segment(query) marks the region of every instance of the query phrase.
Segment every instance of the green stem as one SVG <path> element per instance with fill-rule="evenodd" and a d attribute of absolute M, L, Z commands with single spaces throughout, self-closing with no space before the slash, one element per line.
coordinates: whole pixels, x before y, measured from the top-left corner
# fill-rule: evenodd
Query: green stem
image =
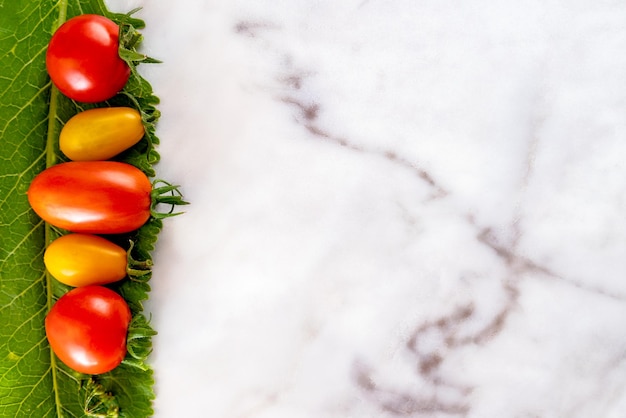
<path fill-rule="evenodd" d="M 57 359 L 51 347 L 50 350 L 50 355 L 51 371 L 57 416 L 58 417 L 63 417 L 63 412 L 61 407 L 57 371 Z M 49 312 L 54 303 L 53 297 L 53 293 L 51 289 L 53 279 L 50 273 L 46 270 L 45 274 L 47 291 L 47 307 Z M 46 223 L 45 230 L 45 241 L 47 246 L 50 241 L 50 229 Z"/>
<path fill-rule="evenodd" d="M 45 153 L 46 151 L 46 168 L 49 168 L 57 163 L 56 143 L 58 136 L 56 126 L 56 117 L 58 110 L 59 95 L 61 94 L 57 88 L 52 83 L 51 88 L 48 122 L 48 124 Z"/>
<path fill-rule="evenodd" d="M 57 160 L 55 145 L 57 139 L 56 120 L 60 92 L 51 82 L 50 104 L 48 118 L 48 126 L 45 151 L 46 153 L 46 168 L 55 164 Z M 50 363 L 57 418 L 62 418 L 64 414 L 61 404 L 59 389 L 57 370 L 57 359 L 51 347 L 50 349 Z M 47 295 L 47 308 L 49 312 L 54 303 L 52 284 L 53 279 L 50 273 L 46 270 L 45 276 Z M 59 0 L 58 5 L 59 15 L 54 30 L 55 30 L 65 22 L 67 18 L 68 0 Z M 45 222 L 44 231 L 45 248 L 49 245 L 52 239 L 52 227 Z"/>

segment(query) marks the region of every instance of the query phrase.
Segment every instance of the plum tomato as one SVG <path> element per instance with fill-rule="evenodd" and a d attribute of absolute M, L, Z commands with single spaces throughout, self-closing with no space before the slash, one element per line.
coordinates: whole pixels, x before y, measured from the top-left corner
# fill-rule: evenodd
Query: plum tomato
<path fill-rule="evenodd" d="M 126 345 L 128 329 L 131 319 L 131 312 L 125 300 L 114 291 L 102 286 L 86 286 L 73 289 L 58 299 L 45 318 L 45 331 L 52 350 L 63 363 L 75 371 L 86 374 L 101 374 L 112 370 L 122 362 L 127 352 Z"/>
<path fill-rule="evenodd" d="M 72 161 L 92 161 L 107 160 L 126 150 L 141 140 L 145 132 L 140 113 L 136 110 L 128 107 L 111 107 L 86 110 L 77 114 L 68 120 L 61 131 L 59 141 L 60 150 Z"/>
<path fill-rule="evenodd" d="M 128 80 L 131 72 L 129 65 L 119 56 L 119 26 L 111 20 L 103 16 L 92 14 L 85 14 L 71 18 L 59 27 L 50 40 L 46 54 L 46 67 L 51 79 L 54 84 L 63 94 L 72 99 L 80 102 L 93 103 L 107 100 L 114 96 L 124 87 Z"/>
<path fill-rule="evenodd" d="M 89 285 L 106 284 L 122 280 L 127 274 L 127 253 L 123 248 L 102 237 L 88 234 L 69 234 L 56 239 L 49 245 L 44 254 L 44 264 L 51 275 L 59 281 L 70 286 L 79 287 Z"/>
<path fill-rule="evenodd" d="M 152 185 L 147 176 L 139 169 L 129 164 L 111 161 L 93 161 L 91 162 L 68 162 L 55 165 L 41 172 L 33 179 L 28 190 L 28 200 L 34 211 L 45 221 L 57 227 L 71 231 L 90 234 L 116 234 L 130 232 L 139 228 L 148 220 L 151 214 L 152 196 Z"/>

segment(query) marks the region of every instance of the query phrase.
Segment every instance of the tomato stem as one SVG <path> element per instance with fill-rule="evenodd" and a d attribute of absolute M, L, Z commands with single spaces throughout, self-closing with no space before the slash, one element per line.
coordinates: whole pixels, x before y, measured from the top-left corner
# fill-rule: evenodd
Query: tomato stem
<path fill-rule="evenodd" d="M 175 206 L 186 205 L 190 203 L 183 200 L 183 196 L 179 189 L 180 186 L 171 184 L 163 180 L 156 180 L 153 184 L 153 189 L 151 194 L 152 202 L 151 209 L 150 211 L 152 216 L 157 219 L 162 219 L 182 214 L 184 212 L 174 212 Z M 171 207 L 169 212 L 158 212 L 156 208 L 161 204 L 170 205 Z M 160 183 L 164 184 L 164 186 L 156 187 Z"/>

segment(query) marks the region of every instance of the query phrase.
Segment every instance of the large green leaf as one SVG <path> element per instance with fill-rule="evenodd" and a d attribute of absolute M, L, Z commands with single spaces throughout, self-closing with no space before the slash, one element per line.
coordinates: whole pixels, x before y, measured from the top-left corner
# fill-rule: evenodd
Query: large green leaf
<path fill-rule="evenodd" d="M 72 16 L 85 13 L 105 14 L 123 25 L 125 39 L 131 51 L 121 51 L 137 61 L 143 60 L 134 50 L 140 39 L 134 29 L 142 27 L 143 22 L 123 15 L 114 15 L 107 11 L 101 0 L 0 0 L 0 192 L 0 370 L 0 417 L 77 417 L 90 416 L 142 418 L 152 416 L 153 384 L 152 370 L 143 362 L 150 350 L 152 331 L 142 314 L 142 301 L 147 298 L 149 274 L 140 281 L 128 279 L 115 287 L 128 301 L 134 316 L 129 338 L 131 351 L 135 356 L 128 355 L 125 363 L 110 373 L 96 377 L 77 374 L 59 362 L 51 351 L 45 336 L 44 319 L 49 307 L 68 289 L 46 274 L 41 256 L 48 242 L 63 233 L 42 222 L 31 210 L 25 194 L 33 177 L 48 166 L 62 160 L 58 148 L 58 134 L 64 122 L 83 107 L 61 95 L 51 84 L 45 69 L 45 50 L 55 28 Z M 158 141 L 154 133 L 154 124 L 159 115 L 154 105 L 158 102 L 149 84 L 134 72 L 123 94 L 102 105 L 122 104 L 133 106 L 141 111 L 148 130 L 146 138 L 119 158 L 138 167 L 153 176 L 152 165 L 159 159 L 151 145 Z M 112 238 L 127 246 L 130 239 L 136 242 L 132 254 L 139 260 L 148 260 L 161 226 L 161 220 L 153 219 L 133 235 Z"/>

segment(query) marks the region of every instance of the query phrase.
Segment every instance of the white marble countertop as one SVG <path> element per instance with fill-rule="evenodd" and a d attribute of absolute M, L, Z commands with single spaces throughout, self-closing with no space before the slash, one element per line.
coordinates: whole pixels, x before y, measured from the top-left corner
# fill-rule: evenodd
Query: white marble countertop
<path fill-rule="evenodd" d="M 626 3 L 618 1 L 412 0 L 180 0 L 109 0 L 117 12 L 143 5 L 138 15 L 146 20 L 144 51 L 165 63 L 142 68 L 162 100 L 160 176 L 180 184 L 191 205 L 184 216 L 168 220 L 158 246 L 150 309 L 158 334 L 152 359 L 157 379 L 156 418 L 422 418 L 624 418 L 626 407 Z"/>

